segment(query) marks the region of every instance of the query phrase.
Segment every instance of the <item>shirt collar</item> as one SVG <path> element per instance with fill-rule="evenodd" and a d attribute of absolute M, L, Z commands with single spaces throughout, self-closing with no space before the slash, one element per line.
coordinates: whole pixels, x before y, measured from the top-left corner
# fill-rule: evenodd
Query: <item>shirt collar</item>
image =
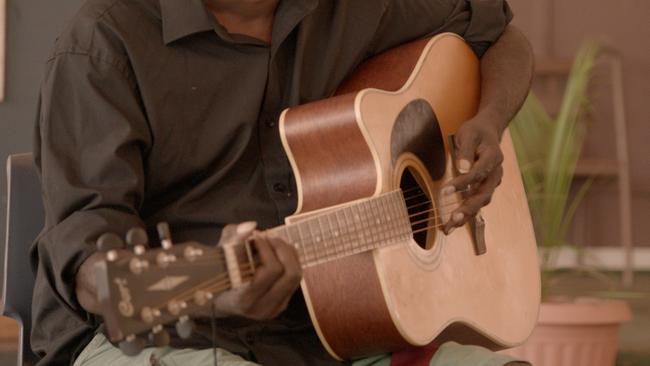
<path fill-rule="evenodd" d="M 281 0 L 276 11 L 276 14 L 272 36 L 273 49 L 276 50 L 279 46 L 298 24 L 313 11 L 315 10 L 319 3 L 319 0 Z"/>
<path fill-rule="evenodd" d="M 163 41 L 167 44 L 190 35 L 207 31 L 214 31 L 223 39 L 230 42 L 234 42 L 230 35 L 208 12 L 202 0 L 160 0 L 163 29 Z M 303 19 L 317 7 L 319 0 L 281 0 L 276 11 L 276 17 L 273 32 L 273 43 L 279 45 Z"/>
<path fill-rule="evenodd" d="M 161 15 L 163 27 L 163 41 L 167 44 L 192 34 L 213 30 L 214 26 L 204 5 L 202 0 L 159 0 L 161 8 Z"/>

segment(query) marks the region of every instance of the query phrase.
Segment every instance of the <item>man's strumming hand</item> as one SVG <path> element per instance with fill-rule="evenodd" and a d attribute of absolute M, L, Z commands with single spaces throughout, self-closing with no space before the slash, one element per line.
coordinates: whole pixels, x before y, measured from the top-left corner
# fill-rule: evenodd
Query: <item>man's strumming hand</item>
<path fill-rule="evenodd" d="M 494 127 L 494 124 L 488 123 L 479 115 L 462 125 L 455 135 L 456 153 L 457 161 L 455 162 L 459 175 L 445 184 L 441 191 L 442 195 L 450 195 L 461 191 L 463 198 L 462 204 L 452 212 L 443 229 L 445 233 L 449 234 L 457 227 L 464 225 L 468 219 L 476 215 L 479 209 L 489 203 L 495 190 L 500 183 L 503 175 L 502 163 L 504 157 L 500 147 L 500 131 Z"/>

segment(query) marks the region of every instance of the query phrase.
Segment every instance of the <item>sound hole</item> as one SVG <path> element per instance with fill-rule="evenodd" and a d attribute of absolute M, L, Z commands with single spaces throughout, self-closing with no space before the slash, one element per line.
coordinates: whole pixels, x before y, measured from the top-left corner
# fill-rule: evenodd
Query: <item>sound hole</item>
<path fill-rule="evenodd" d="M 433 202 L 425 185 L 421 183 L 423 180 L 416 170 L 409 167 L 402 174 L 400 182 L 400 187 L 404 193 L 404 195 L 415 242 L 423 249 L 430 249 L 434 242 L 436 230 L 427 229 L 437 224 L 436 214 L 434 210 Z"/>

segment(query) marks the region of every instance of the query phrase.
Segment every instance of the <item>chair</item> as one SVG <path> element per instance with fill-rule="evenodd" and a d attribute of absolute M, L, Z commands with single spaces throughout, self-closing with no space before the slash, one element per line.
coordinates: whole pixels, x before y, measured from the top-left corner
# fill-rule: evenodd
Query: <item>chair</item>
<path fill-rule="evenodd" d="M 17 361 L 17 365 L 34 364 L 38 358 L 31 349 L 30 344 L 32 294 L 34 283 L 34 279 L 29 261 L 28 252 L 31 245 L 44 225 L 44 210 L 42 202 L 40 181 L 35 167 L 32 153 L 8 156 L 7 164 L 8 197 L 7 210 L 7 231 L 5 249 L 5 262 L 3 278 L 4 280 L 2 294 L 3 314 L 15 319 L 20 325 L 19 345 Z"/>

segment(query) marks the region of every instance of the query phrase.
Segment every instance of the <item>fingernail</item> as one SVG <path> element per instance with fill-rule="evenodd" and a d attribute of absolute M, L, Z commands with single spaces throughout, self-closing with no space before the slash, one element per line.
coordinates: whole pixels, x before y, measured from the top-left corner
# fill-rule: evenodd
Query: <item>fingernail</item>
<path fill-rule="evenodd" d="M 244 234 L 248 234 L 256 229 L 257 225 L 258 224 L 254 221 L 247 221 L 249 222 L 244 222 L 239 224 L 237 227 L 237 234 L 243 235 Z"/>
<path fill-rule="evenodd" d="M 455 231 L 456 227 L 452 227 L 452 228 L 448 230 L 447 235 L 450 235 Z"/>
<path fill-rule="evenodd" d="M 453 221 L 458 223 L 462 221 L 464 217 L 464 214 L 460 212 L 456 212 L 458 213 L 454 213 L 452 217 Z"/>
<path fill-rule="evenodd" d="M 450 195 L 454 193 L 456 189 L 455 188 L 454 186 L 446 186 L 441 190 L 441 194 L 444 195 Z"/>
<path fill-rule="evenodd" d="M 471 162 L 465 159 L 460 159 L 457 165 L 458 169 L 458 170 L 461 174 L 465 174 L 468 173 L 471 168 Z"/>

